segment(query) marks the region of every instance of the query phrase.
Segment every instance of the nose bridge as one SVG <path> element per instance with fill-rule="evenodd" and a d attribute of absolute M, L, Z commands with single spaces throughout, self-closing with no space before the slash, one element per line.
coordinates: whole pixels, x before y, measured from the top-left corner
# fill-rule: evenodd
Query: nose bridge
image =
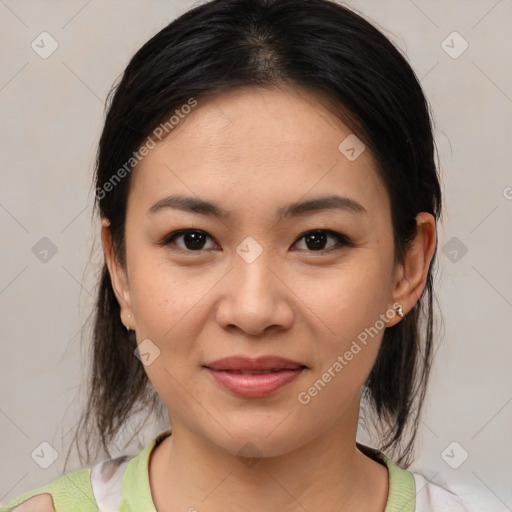
<path fill-rule="evenodd" d="M 235 284 L 234 289 L 238 299 L 250 305 L 251 300 L 257 305 L 258 301 L 263 300 L 270 308 L 274 300 L 276 292 L 275 285 L 275 276 L 271 269 L 271 257 L 270 250 L 264 250 L 254 239 L 242 242 L 237 249 L 237 254 L 234 259 Z"/>
<path fill-rule="evenodd" d="M 266 251 L 254 239 L 250 240 L 245 239 L 237 248 L 233 260 L 233 267 L 222 305 L 220 307 L 218 320 L 225 325 L 234 325 L 251 334 L 258 334 L 271 325 L 278 325 L 282 327 L 291 321 L 291 311 L 283 292 L 283 288 L 276 274 L 276 270 L 272 264 L 273 255 L 270 250 Z"/>

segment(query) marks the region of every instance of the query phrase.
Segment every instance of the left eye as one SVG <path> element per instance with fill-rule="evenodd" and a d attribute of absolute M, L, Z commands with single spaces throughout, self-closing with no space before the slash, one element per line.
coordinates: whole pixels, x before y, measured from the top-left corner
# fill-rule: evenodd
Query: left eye
<path fill-rule="evenodd" d="M 337 246 L 353 246 L 352 242 L 344 235 L 330 230 L 316 230 L 306 232 L 298 238 L 296 244 L 303 239 L 308 249 L 312 252 L 330 251 Z M 185 252 L 198 252 L 204 249 L 206 239 L 211 238 L 208 234 L 202 231 L 194 230 L 183 230 L 172 233 L 163 240 L 161 244 L 165 246 L 174 245 Z M 335 243 L 329 247 L 325 248 L 324 245 L 329 238 L 334 239 Z M 181 238 L 183 239 L 184 246 L 176 244 L 174 241 Z"/>
<path fill-rule="evenodd" d="M 347 237 L 339 233 L 327 230 L 317 230 L 313 231 L 310 231 L 302 235 L 297 241 L 304 239 L 306 246 L 313 251 L 319 252 L 320 251 L 329 251 L 338 246 L 349 246 L 353 245 Z M 323 247 L 328 238 L 334 239 L 335 243 L 327 248 Z"/>

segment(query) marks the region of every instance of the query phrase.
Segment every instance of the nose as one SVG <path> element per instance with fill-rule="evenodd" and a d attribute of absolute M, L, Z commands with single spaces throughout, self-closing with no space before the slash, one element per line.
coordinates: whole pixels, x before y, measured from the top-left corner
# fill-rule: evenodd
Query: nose
<path fill-rule="evenodd" d="M 228 273 L 221 289 L 222 296 L 216 312 L 217 322 L 223 327 L 229 329 L 237 328 L 250 335 L 257 336 L 272 328 L 277 330 L 289 328 L 293 322 L 294 313 L 291 303 L 293 299 L 293 293 L 284 281 L 270 259 L 262 255 L 250 263 L 236 255 L 234 259 L 232 271 Z"/>

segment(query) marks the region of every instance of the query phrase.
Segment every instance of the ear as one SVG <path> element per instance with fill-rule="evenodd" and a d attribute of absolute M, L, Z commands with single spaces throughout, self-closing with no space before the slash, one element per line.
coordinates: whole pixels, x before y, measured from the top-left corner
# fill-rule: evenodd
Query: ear
<path fill-rule="evenodd" d="M 110 221 L 103 218 L 101 228 L 101 238 L 104 256 L 109 272 L 113 289 L 121 310 L 121 320 L 123 324 L 133 330 L 135 330 L 133 313 L 132 312 L 128 277 L 125 269 L 118 260 L 115 255 L 110 227 Z"/>
<path fill-rule="evenodd" d="M 404 316 L 412 309 L 421 296 L 426 284 L 429 267 L 435 252 L 436 244 L 436 225 L 435 218 L 430 214 L 426 212 L 421 212 L 416 216 L 417 232 L 415 239 L 407 250 L 404 260 L 397 268 L 394 288 L 392 295 L 393 305 L 390 307 L 395 310 L 398 302 L 402 307 Z M 397 314 L 389 321 L 388 326 L 396 325 L 401 319 Z"/>

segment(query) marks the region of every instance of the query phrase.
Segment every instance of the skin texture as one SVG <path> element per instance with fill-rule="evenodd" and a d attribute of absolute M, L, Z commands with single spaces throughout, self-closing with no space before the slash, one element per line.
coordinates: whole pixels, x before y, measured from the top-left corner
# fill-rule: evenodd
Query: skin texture
<path fill-rule="evenodd" d="M 23 502 L 23 503 L 12 509 L 12 512 L 55 512 L 53 501 L 51 494 L 47 493 L 39 494 L 34 496 Z"/>
<path fill-rule="evenodd" d="M 153 499 L 159 512 L 198 508 L 215 512 L 228 509 L 278 511 L 318 510 L 333 511 L 384 511 L 388 493 L 387 468 L 362 454 L 355 446 L 361 388 L 374 363 L 383 334 L 382 328 L 307 405 L 297 401 L 298 394 L 309 389 L 365 329 L 375 325 L 380 315 L 388 313 L 387 327 L 401 320 L 393 311 L 393 304 L 400 302 L 406 315 L 421 295 L 435 247 L 435 220 L 426 212 L 417 215 L 418 234 L 402 265 L 395 263 L 389 198 L 368 148 L 352 162 L 337 147 L 352 131 L 308 93 L 289 89 L 244 88 L 204 100 L 134 169 L 126 217 L 126 269 L 116 262 L 106 219 L 102 226 L 103 247 L 124 324 L 135 330 L 138 344 L 147 338 L 159 348 L 161 354 L 145 369 L 153 386 L 168 408 L 173 434 L 158 446 L 151 457 L 149 473 Z M 240 398 L 221 388 L 201 365 L 223 357 L 242 354 L 248 356 L 279 355 L 309 367 L 291 383 L 266 398 Z M 350 198 L 364 207 L 364 214 L 343 210 L 322 210 L 279 220 L 275 211 L 286 204 L 335 194 Z M 146 212 L 154 203 L 174 193 L 212 201 L 231 212 L 231 218 L 221 219 L 167 208 L 151 215 Z M 206 232 L 203 248 L 198 250 L 181 236 L 165 247 L 157 244 L 172 232 L 184 228 Z M 330 230 L 347 236 L 353 245 L 340 244 L 328 232 L 320 250 L 303 235 L 310 230 Z M 235 251 L 248 236 L 256 240 L 263 252 L 250 264 Z M 248 441 L 257 447 L 258 459 L 254 465 L 244 464 L 237 455 Z"/>

